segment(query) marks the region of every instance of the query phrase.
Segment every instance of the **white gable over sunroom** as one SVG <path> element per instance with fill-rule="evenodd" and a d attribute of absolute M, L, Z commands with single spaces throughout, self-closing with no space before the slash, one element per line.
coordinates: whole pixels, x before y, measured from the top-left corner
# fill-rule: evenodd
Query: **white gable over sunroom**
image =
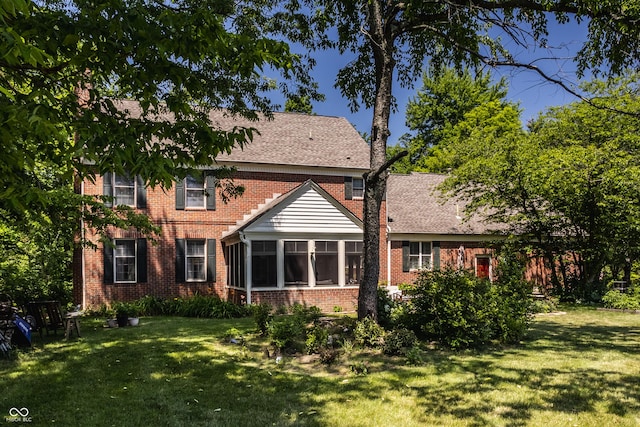
<path fill-rule="evenodd" d="M 247 302 L 251 302 L 251 291 L 342 288 L 359 286 L 362 270 L 362 221 L 313 181 L 309 180 L 290 192 L 273 199 L 223 235 L 227 268 L 227 287 L 247 291 Z"/>

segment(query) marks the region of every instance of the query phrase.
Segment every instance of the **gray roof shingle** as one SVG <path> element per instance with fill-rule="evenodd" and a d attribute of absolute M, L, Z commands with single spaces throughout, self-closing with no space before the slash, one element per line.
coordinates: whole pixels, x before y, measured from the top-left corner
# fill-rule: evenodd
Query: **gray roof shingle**
<path fill-rule="evenodd" d="M 230 130 L 236 126 L 256 128 L 260 134 L 254 133 L 253 141 L 246 144 L 243 149 L 234 148 L 230 154 L 223 153 L 217 156 L 216 160 L 222 162 L 299 166 L 365 170 L 369 168 L 369 146 L 353 126 L 345 118 L 339 117 L 311 115 L 296 113 L 273 113 L 273 119 L 268 119 L 260 113 L 258 121 L 250 121 L 241 117 L 234 117 L 224 110 L 212 110 L 209 116 L 214 127 L 223 130 Z M 134 117 L 140 115 L 140 106 L 136 101 L 118 100 L 114 104 Z M 159 114 L 166 121 L 169 114 Z"/>
<path fill-rule="evenodd" d="M 479 217 L 475 216 L 469 219 L 463 219 L 465 203 L 450 199 L 446 201 L 436 187 L 445 180 L 446 176 L 438 174 L 416 172 L 409 174 L 392 174 L 388 177 L 387 188 L 387 212 L 390 220 L 389 225 L 391 233 L 406 234 L 420 234 L 479 235 L 496 234 L 499 227 L 486 225 Z"/>

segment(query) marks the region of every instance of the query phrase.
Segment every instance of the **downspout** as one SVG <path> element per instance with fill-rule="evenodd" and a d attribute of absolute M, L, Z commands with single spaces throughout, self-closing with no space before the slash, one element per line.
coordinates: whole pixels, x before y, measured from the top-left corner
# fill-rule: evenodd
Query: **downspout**
<path fill-rule="evenodd" d="M 80 224 L 82 237 L 81 238 L 81 272 L 82 294 L 82 309 L 86 309 L 86 276 L 85 255 L 84 244 L 86 237 L 86 230 L 84 222 L 83 215 L 81 215 Z M 81 191 L 80 189 L 81 196 L 85 196 L 85 184 L 84 179 L 81 182 Z"/>
<path fill-rule="evenodd" d="M 388 224 L 386 227 L 387 236 L 386 234 L 387 246 L 387 286 L 391 286 L 392 285 L 391 280 L 391 240 L 389 239 L 390 233 L 390 228 Z"/>
<path fill-rule="evenodd" d="M 245 278 L 246 284 L 245 282 L 247 294 L 246 297 L 246 304 L 251 304 L 251 290 L 248 278 L 247 270 L 247 266 L 249 262 L 250 261 L 245 259 Z M 239 232 L 238 234 L 240 241 L 246 246 L 244 247 L 248 247 L 249 242 L 246 238 L 243 232 Z M 246 250 L 245 253 L 246 255 Z"/>

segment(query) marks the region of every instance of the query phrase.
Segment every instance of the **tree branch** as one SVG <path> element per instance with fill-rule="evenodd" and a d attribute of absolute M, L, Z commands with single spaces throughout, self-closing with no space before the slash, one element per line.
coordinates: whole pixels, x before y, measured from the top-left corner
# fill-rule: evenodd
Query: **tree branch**
<path fill-rule="evenodd" d="M 394 155 L 390 158 L 388 160 L 372 173 L 367 173 L 365 178 L 369 182 L 373 181 L 378 179 L 381 174 L 397 161 L 408 154 L 408 150 L 402 150 Z"/>

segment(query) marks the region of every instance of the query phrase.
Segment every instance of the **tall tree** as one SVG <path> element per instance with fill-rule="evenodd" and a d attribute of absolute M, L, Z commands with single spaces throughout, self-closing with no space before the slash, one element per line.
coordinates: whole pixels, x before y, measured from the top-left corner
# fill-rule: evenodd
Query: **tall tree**
<path fill-rule="evenodd" d="M 388 148 L 390 158 L 400 150 L 406 150 L 409 154 L 391 166 L 391 171 L 405 173 L 412 171 L 435 172 L 446 172 L 451 166 L 447 158 L 450 157 L 447 148 L 442 142 L 457 123 L 463 120 L 466 114 L 478 107 L 495 100 L 503 106 L 510 104 L 506 101 L 507 91 L 506 81 L 502 79 L 496 83 L 492 83 L 490 73 L 479 72 L 474 74 L 468 67 L 462 71 L 453 68 L 438 69 L 432 68 L 422 76 L 422 87 L 414 98 L 408 101 L 406 112 L 406 124 L 411 132 L 404 135 L 400 138 L 399 146 Z"/>
<path fill-rule="evenodd" d="M 89 177 L 107 170 L 141 176 L 148 185 L 170 186 L 176 175 L 185 175 L 188 168 L 214 164 L 215 156 L 249 140 L 253 134 L 251 129 L 220 130 L 208 118 L 209 109 L 226 107 L 230 113 L 257 119 L 255 110 L 270 111 L 273 107 L 266 94 L 276 86 L 261 75 L 261 69 L 270 68 L 290 77 L 296 73 L 297 56 L 291 54 L 286 43 L 261 36 L 232 0 L 186 0 L 164 1 L 134 0 L 57 0 L 41 2 L 29 0 L 6 0 L 0 6 L 0 115 L 0 140 L 4 151 L 0 159 L 0 206 L 15 213 L 29 208 L 44 209 L 51 202 L 48 191 L 52 189 L 37 174 L 38 165 L 45 164 L 70 181 L 73 173 Z M 115 98 L 126 98 L 138 101 L 139 111 L 125 111 Z M 288 94 L 287 85 L 279 85 L 281 90 Z"/>
<path fill-rule="evenodd" d="M 548 22 L 554 20 L 561 24 L 570 20 L 589 21 L 589 35 L 575 59 L 580 74 L 587 69 L 615 74 L 629 66 L 637 66 L 640 61 L 640 11 L 635 0 L 614 0 L 606 3 L 596 0 L 523 0 L 469 1 L 455 0 L 405 1 L 371 0 L 365 1 L 294 0 L 278 4 L 272 25 L 265 30 L 284 33 L 293 41 L 308 49 L 337 48 L 341 53 L 352 52 L 356 57 L 337 73 L 336 84 L 355 110 L 361 105 L 372 108 L 370 169 L 365 178 L 364 219 L 364 275 L 359 292 L 358 315 L 377 317 L 376 296 L 379 276 L 380 210 L 386 187 L 386 170 L 403 152 L 386 159 L 386 145 L 390 134 L 389 119 L 393 102 L 393 85 L 395 81 L 408 86 L 418 78 L 426 60 L 437 66 L 450 63 L 478 65 L 522 67 L 538 71 L 543 78 L 555 80 L 536 66 L 535 62 L 519 62 L 509 49 L 509 45 L 521 49 L 547 46 Z"/>
<path fill-rule="evenodd" d="M 554 285 L 560 295 L 591 299 L 602 286 L 602 271 L 607 266 L 611 272 L 629 271 L 632 263 L 640 257 L 640 169 L 640 116 L 621 112 L 640 112 L 640 80 L 637 73 L 628 76 L 584 85 L 585 92 L 593 94 L 591 102 L 581 101 L 551 110 L 532 123 L 529 132 L 517 131 L 497 133 L 491 131 L 491 117 L 504 122 L 505 117 L 497 117 L 490 111 L 482 121 L 460 122 L 457 127 L 476 128 L 474 133 L 460 132 L 451 142 L 457 154 L 456 167 L 446 184 L 450 191 L 471 201 L 470 210 L 488 212 L 487 219 L 507 225 L 545 256 L 555 276 Z"/>

